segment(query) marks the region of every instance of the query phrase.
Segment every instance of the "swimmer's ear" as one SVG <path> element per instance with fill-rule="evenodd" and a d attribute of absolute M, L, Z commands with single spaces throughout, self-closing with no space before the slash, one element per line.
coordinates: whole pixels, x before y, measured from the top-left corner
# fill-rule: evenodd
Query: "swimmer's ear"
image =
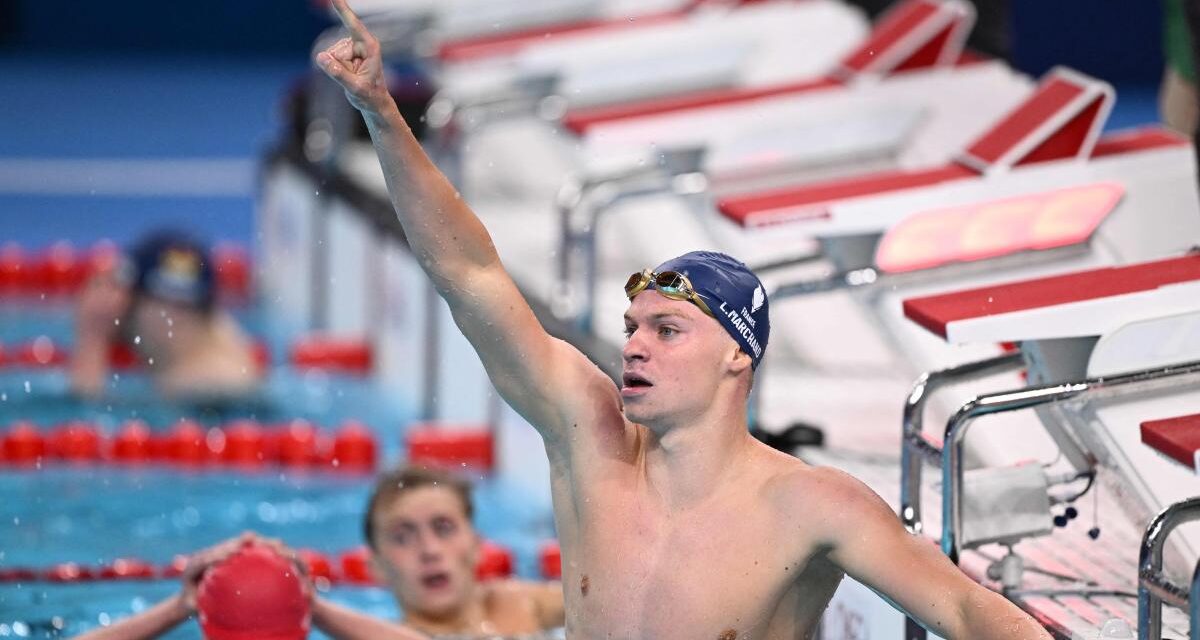
<path fill-rule="evenodd" d="M 730 372 L 735 376 L 739 375 L 744 371 L 752 367 L 753 362 L 750 356 L 737 346 L 729 363 Z"/>

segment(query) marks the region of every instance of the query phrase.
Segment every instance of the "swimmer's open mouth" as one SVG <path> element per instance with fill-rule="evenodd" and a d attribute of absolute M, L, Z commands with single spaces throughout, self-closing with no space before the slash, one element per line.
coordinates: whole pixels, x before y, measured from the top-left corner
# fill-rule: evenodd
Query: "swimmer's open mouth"
<path fill-rule="evenodd" d="M 433 589 L 439 589 L 448 585 L 450 581 L 450 576 L 446 573 L 434 573 L 422 577 L 422 583 L 426 588 Z"/>
<path fill-rule="evenodd" d="M 629 388 L 641 388 L 653 386 L 653 384 L 644 378 L 635 374 L 625 373 L 622 378 L 623 386 Z"/>

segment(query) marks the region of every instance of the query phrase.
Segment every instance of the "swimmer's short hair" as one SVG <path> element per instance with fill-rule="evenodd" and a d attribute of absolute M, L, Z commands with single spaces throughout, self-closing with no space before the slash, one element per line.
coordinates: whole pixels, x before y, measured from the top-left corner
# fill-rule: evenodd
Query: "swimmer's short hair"
<path fill-rule="evenodd" d="M 466 520 L 471 521 L 473 517 L 473 504 L 471 496 L 471 485 L 465 480 L 449 472 L 432 468 L 406 465 L 384 473 L 378 478 L 371 494 L 364 517 L 363 526 L 365 540 L 371 549 L 376 549 L 375 536 L 375 520 L 376 512 L 397 499 L 406 492 L 425 487 L 444 487 L 449 489 L 459 498 Z"/>

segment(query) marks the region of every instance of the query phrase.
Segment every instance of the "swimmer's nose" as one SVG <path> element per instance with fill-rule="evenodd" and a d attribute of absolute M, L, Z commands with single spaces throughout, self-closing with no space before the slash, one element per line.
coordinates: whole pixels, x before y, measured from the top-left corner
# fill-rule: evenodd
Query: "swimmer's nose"
<path fill-rule="evenodd" d="M 443 555 L 441 544 L 437 541 L 435 536 L 421 536 L 418 549 L 420 558 L 422 562 L 435 562 L 441 560 Z"/>
<path fill-rule="evenodd" d="M 624 362 L 629 362 L 637 360 L 645 360 L 648 355 L 645 348 L 644 342 L 640 335 L 641 332 L 635 331 L 626 341 L 622 350 L 622 357 Z"/>

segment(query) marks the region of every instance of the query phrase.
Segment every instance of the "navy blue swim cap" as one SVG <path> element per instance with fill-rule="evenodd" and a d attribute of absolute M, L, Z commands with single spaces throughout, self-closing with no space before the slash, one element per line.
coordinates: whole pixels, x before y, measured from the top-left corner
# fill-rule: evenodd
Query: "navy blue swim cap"
<path fill-rule="evenodd" d="M 756 370 L 766 349 L 770 331 L 769 306 L 764 287 L 756 275 L 743 263 L 722 252 L 694 251 L 664 262 L 654 272 L 675 271 L 687 276 L 697 294 L 701 296 L 715 315 L 717 320 L 734 339 L 742 350 L 752 358 L 752 365 Z"/>
<path fill-rule="evenodd" d="M 215 278 L 206 247 L 183 232 L 170 230 L 154 233 L 142 239 L 129 252 L 132 288 L 135 292 L 148 295 L 166 301 L 206 310 L 213 306 L 215 297 Z"/>

